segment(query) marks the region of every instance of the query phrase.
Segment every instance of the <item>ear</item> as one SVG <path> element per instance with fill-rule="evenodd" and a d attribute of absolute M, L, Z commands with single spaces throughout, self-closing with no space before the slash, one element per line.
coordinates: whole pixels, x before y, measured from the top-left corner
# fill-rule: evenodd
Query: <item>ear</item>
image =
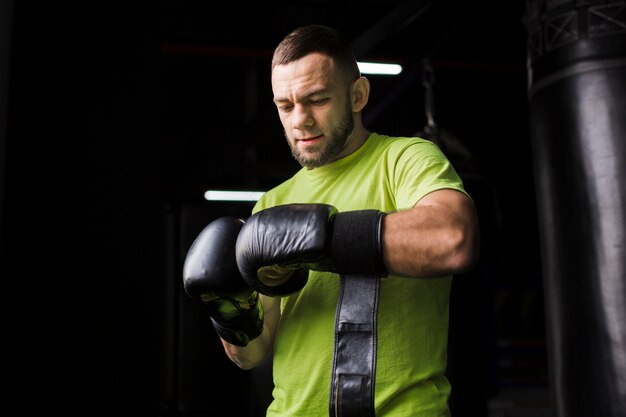
<path fill-rule="evenodd" d="M 352 112 L 360 112 L 364 108 L 367 103 L 369 98 L 370 88 L 370 84 L 368 79 L 364 77 L 360 77 L 355 81 L 354 81 L 351 87 L 351 104 Z"/>

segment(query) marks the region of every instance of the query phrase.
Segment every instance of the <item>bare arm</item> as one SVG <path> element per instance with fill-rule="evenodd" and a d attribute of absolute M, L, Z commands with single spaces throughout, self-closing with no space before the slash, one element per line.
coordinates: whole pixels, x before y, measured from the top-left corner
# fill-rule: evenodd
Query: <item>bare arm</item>
<path fill-rule="evenodd" d="M 261 294 L 260 297 L 264 312 L 264 327 L 261 335 L 254 339 L 245 347 L 236 346 L 222 340 L 225 351 L 228 357 L 238 366 L 243 369 L 251 369 L 257 366 L 270 356 L 272 352 L 274 340 L 280 317 L 280 299 L 268 297 Z"/>
<path fill-rule="evenodd" d="M 383 258 L 390 274 L 413 277 L 436 277 L 464 272 L 472 268 L 477 261 L 479 250 L 479 228 L 474 205 L 471 199 L 461 192 L 450 189 L 441 189 L 424 196 L 412 209 L 390 214 L 385 217 L 383 228 Z"/>

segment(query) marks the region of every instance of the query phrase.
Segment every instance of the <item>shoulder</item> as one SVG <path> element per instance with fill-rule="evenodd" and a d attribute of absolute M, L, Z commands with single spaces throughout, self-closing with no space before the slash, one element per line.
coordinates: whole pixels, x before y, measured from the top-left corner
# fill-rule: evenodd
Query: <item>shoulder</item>
<path fill-rule="evenodd" d="M 426 139 L 415 136 L 414 137 L 400 136 L 390 136 L 373 133 L 370 138 L 371 141 L 374 148 L 380 149 L 388 152 L 393 151 L 400 151 L 409 148 L 421 149 L 438 148 L 436 144 Z"/>
<path fill-rule="evenodd" d="M 376 134 L 371 136 L 373 152 L 385 155 L 390 158 L 396 159 L 404 157 L 422 157 L 426 158 L 433 157 L 442 157 L 443 154 L 440 148 L 433 142 L 423 138 L 417 137 L 411 137 L 391 136 Z"/>

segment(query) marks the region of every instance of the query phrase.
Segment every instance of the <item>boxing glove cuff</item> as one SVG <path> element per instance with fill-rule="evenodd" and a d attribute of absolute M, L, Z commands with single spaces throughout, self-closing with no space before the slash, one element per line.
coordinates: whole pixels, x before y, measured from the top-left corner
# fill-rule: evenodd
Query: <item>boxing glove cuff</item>
<path fill-rule="evenodd" d="M 385 213 L 375 210 L 358 210 L 337 213 L 332 220 L 332 232 L 330 240 L 330 251 L 335 271 L 340 274 L 363 275 L 386 277 L 388 273 L 384 264 L 382 253 L 382 230 Z"/>
<path fill-rule="evenodd" d="M 207 310 L 216 331 L 220 338 L 231 344 L 238 346 L 246 346 L 252 340 L 259 336 L 262 332 L 264 319 L 263 310 L 258 293 L 255 292 L 253 302 L 249 308 L 242 308 L 237 304 L 233 304 L 240 310 L 239 314 L 231 316 L 227 319 L 221 314 L 216 311 L 217 309 L 211 305 L 211 302 L 203 304 Z M 223 299 L 222 302 L 229 302 Z"/>

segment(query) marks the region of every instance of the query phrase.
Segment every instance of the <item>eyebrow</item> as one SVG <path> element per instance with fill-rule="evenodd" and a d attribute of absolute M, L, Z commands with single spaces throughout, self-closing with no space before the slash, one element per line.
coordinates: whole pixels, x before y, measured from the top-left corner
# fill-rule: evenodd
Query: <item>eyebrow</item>
<path fill-rule="evenodd" d="M 324 94 L 328 92 L 328 88 L 321 88 L 323 89 L 318 89 L 312 90 L 306 93 L 301 97 L 305 99 L 312 97 L 310 96 L 312 96 Z M 273 101 L 276 103 L 285 102 L 290 102 L 292 101 L 288 98 L 284 97 L 274 97 Z"/>

